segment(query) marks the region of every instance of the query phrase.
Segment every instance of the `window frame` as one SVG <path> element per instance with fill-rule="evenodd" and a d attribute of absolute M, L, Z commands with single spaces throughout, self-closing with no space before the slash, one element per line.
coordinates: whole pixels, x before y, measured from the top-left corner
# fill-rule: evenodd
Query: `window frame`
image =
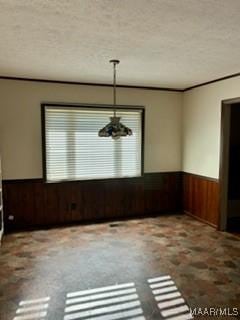
<path fill-rule="evenodd" d="M 41 127 L 42 149 L 42 165 L 43 179 L 44 183 L 60 183 L 92 181 L 99 181 L 125 179 L 131 179 L 142 178 L 144 174 L 144 151 L 145 129 L 145 107 L 136 105 L 116 105 L 116 110 L 140 110 L 141 112 L 141 153 L 141 175 L 132 177 L 119 177 L 92 179 L 78 179 L 70 180 L 48 181 L 47 178 L 47 174 L 46 141 L 45 113 L 46 107 L 54 107 L 65 108 L 63 109 L 74 107 L 78 108 L 91 109 L 110 109 L 114 110 L 113 105 L 111 104 L 100 104 L 78 103 L 68 103 L 44 102 L 40 104 L 41 110 Z M 111 139 L 110 137 L 106 137 L 105 139 Z M 104 139 L 103 136 L 101 139 Z"/>

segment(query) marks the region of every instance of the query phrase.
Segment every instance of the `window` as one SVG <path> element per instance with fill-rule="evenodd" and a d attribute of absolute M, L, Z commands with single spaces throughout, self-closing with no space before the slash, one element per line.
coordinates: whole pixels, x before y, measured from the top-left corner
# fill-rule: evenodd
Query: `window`
<path fill-rule="evenodd" d="M 45 179 L 50 182 L 69 180 L 76 180 L 99 179 L 111 178 L 132 177 L 141 176 L 142 172 L 142 138 L 143 108 L 121 108 L 117 109 L 117 115 L 121 117 L 121 121 L 133 130 L 133 135 L 114 140 L 109 137 L 98 137 L 98 131 L 108 123 L 110 118 L 113 114 L 113 110 L 109 108 L 103 107 L 67 106 L 46 104 L 42 106 L 43 123 L 44 165 Z"/>

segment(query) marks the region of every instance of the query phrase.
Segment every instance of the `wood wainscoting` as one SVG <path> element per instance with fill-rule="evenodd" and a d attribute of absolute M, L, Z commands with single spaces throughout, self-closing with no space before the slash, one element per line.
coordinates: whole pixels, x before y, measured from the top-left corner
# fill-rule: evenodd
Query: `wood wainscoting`
<path fill-rule="evenodd" d="M 80 222 L 95 222 L 99 220 L 110 220 L 127 218 L 135 216 L 147 216 L 158 213 L 165 212 L 182 212 L 182 172 L 166 172 L 164 173 L 145 173 L 143 177 L 116 179 L 52 183 L 46 183 L 41 179 L 11 180 L 7 180 L 3 181 L 3 186 L 5 226 L 7 230 L 15 230 L 68 224 Z"/>
<path fill-rule="evenodd" d="M 184 212 L 198 219 L 215 227 L 218 227 L 219 223 L 219 217 L 220 213 L 219 208 L 220 195 L 219 188 L 219 181 L 216 179 L 206 177 L 188 173 L 183 173 L 183 204 Z"/>

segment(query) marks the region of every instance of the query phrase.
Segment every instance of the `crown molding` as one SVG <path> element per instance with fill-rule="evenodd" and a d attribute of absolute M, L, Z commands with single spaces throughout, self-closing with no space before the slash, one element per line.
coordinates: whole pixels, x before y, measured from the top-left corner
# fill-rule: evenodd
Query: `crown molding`
<path fill-rule="evenodd" d="M 176 92 L 185 92 L 199 87 L 221 81 L 240 76 L 240 72 L 237 73 L 229 75 L 219 78 L 198 84 L 193 86 L 187 87 L 183 89 L 175 88 L 164 87 L 146 86 L 128 85 L 118 84 L 117 87 L 120 88 L 134 89 L 149 90 L 163 91 Z M 0 80 L 5 80 L 26 81 L 35 82 L 50 83 L 61 84 L 78 85 L 91 86 L 108 87 L 112 87 L 112 84 L 102 83 L 81 82 L 75 81 L 53 80 L 48 79 L 32 78 L 19 77 L 5 76 L 1 76 L 0 74 Z"/>
<path fill-rule="evenodd" d="M 17 77 L 4 76 L 0 76 L 0 80 L 11 80 L 36 82 L 64 84 L 76 85 L 93 86 L 108 87 L 112 87 L 112 84 L 100 83 L 83 82 L 71 81 L 56 80 L 44 79 L 33 78 Z M 127 85 L 117 84 L 117 88 L 122 88 L 136 89 L 149 90 L 165 91 L 176 92 L 182 92 L 185 90 L 183 89 L 172 88 L 164 87 L 144 86 L 131 85 Z"/>
<path fill-rule="evenodd" d="M 206 82 L 200 83 L 196 85 L 188 87 L 182 90 L 184 92 L 206 85 L 221 81 L 240 76 L 240 72 L 238 73 L 237 73 L 229 75 L 219 78 L 212 80 Z"/>

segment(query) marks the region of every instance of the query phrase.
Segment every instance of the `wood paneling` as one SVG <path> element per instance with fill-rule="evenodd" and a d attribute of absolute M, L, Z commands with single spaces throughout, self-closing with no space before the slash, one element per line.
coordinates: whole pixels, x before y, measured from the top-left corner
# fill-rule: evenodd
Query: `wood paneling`
<path fill-rule="evenodd" d="M 198 219 L 216 227 L 218 226 L 219 220 L 219 184 L 218 180 L 213 179 L 188 173 L 183 173 L 183 207 L 185 212 L 193 216 Z"/>
<path fill-rule="evenodd" d="M 157 213 L 166 212 L 181 212 L 182 174 L 179 172 L 169 172 L 167 173 L 150 173 L 138 178 L 86 181 L 82 181 L 58 183 L 46 183 L 41 179 L 17 180 L 8 180 L 3 182 L 3 191 L 4 199 L 6 230 L 34 228 L 40 226 L 46 226 L 57 225 L 80 222 L 91 222 L 99 220 L 104 220 L 122 218 L 127 218 L 133 216 L 145 216 Z M 14 216 L 14 220 L 9 220 L 9 216 Z"/>
<path fill-rule="evenodd" d="M 80 222 L 93 222 L 99 220 L 112 220 L 120 218 L 125 218 L 137 216 L 149 216 L 153 214 L 167 212 L 180 212 L 182 209 L 182 190 L 183 192 L 183 207 L 184 211 L 198 219 L 214 226 L 218 226 L 219 216 L 219 184 L 217 180 L 192 174 L 184 173 L 182 178 L 182 173 L 178 172 L 169 172 L 165 173 L 150 173 L 138 178 L 84 181 L 45 184 L 42 179 L 16 180 L 3 181 L 3 190 L 5 213 L 5 224 L 7 230 L 34 228 L 40 226 L 62 225 Z M 14 215 L 14 220 L 12 221 L 7 218 Z"/>

